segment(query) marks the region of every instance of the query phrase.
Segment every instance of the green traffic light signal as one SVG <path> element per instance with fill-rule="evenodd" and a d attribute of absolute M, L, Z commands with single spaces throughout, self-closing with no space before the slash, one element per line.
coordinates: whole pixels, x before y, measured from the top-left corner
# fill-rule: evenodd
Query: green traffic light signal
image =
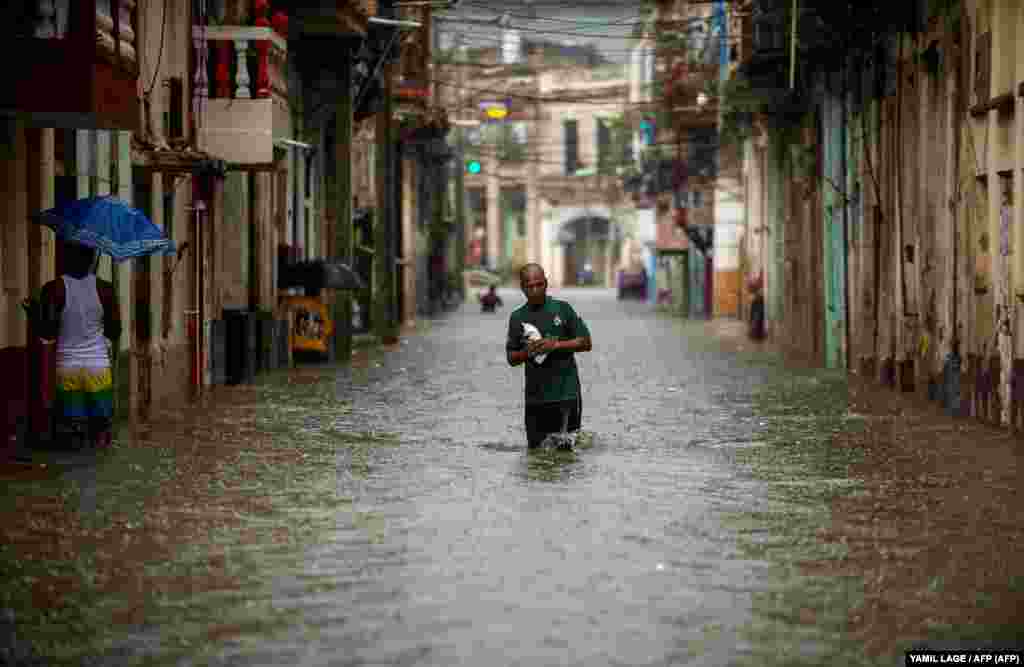
<path fill-rule="evenodd" d="M 466 171 L 470 174 L 479 174 L 482 169 L 481 163 L 477 160 L 469 160 L 466 164 Z"/>

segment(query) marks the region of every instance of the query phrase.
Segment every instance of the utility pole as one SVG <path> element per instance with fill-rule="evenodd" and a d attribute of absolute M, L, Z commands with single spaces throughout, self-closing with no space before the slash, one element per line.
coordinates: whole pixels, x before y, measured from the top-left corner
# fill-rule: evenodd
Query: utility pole
<path fill-rule="evenodd" d="M 374 220 L 373 321 L 375 332 L 381 341 L 388 344 L 397 342 L 399 334 L 399 324 L 395 306 L 396 297 L 397 221 L 395 165 L 396 160 L 392 118 L 393 111 L 392 84 L 393 73 L 392 50 L 397 45 L 397 26 L 395 36 L 388 38 L 381 69 L 383 96 L 381 107 L 376 119 L 376 185 L 377 213 Z M 379 15 L 386 19 L 394 19 L 394 0 L 383 0 L 379 7 Z"/>
<path fill-rule="evenodd" d="M 335 164 L 336 180 L 334 186 L 336 231 L 335 239 L 337 255 L 350 267 L 353 260 L 353 238 L 351 180 L 351 149 L 353 130 L 352 68 L 349 52 L 338 53 L 338 96 L 336 105 L 335 154 Z M 334 307 L 336 359 L 344 363 L 350 363 L 352 355 L 352 297 L 348 290 L 338 290 Z"/>

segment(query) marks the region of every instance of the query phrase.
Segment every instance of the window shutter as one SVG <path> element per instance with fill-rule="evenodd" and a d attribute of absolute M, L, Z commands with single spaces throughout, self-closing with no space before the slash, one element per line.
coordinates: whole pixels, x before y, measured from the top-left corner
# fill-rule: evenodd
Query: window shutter
<path fill-rule="evenodd" d="M 599 170 L 603 173 L 607 172 L 611 167 L 611 132 L 606 120 L 598 118 L 596 125 L 596 136 L 598 160 Z"/>
<path fill-rule="evenodd" d="M 167 83 L 169 91 L 165 125 L 166 134 L 168 139 L 184 139 L 184 122 L 183 118 L 184 104 L 184 85 L 181 77 L 170 77 Z"/>
<path fill-rule="evenodd" d="M 574 120 L 568 120 L 563 122 L 564 134 L 565 160 L 565 171 L 566 175 L 572 175 L 577 169 L 579 164 L 578 141 L 578 122 Z"/>
<path fill-rule="evenodd" d="M 975 55 L 975 89 L 976 103 L 980 104 L 987 103 L 990 98 L 991 84 L 992 36 L 990 31 L 977 36 Z"/>

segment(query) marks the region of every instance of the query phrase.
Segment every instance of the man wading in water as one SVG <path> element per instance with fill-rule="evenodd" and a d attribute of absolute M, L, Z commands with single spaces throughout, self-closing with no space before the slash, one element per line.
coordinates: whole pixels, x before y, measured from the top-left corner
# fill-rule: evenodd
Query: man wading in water
<path fill-rule="evenodd" d="M 525 423 L 529 448 L 539 447 L 549 433 L 577 432 L 581 426 L 581 389 L 574 353 L 592 351 L 589 328 L 568 303 L 546 296 L 548 283 L 542 267 L 536 263 L 525 264 L 520 273 L 521 288 L 528 301 L 510 314 L 506 349 L 508 362 L 512 367 L 525 363 Z"/>

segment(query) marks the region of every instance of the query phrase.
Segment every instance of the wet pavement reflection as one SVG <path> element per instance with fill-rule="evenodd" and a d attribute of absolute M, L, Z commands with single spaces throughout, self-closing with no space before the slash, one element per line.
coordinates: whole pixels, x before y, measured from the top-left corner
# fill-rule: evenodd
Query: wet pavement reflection
<path fill-rule="evenodd" d="M 777 356 L 734 336 L 723 341 L 713 324 L 673 319 L 635 302 L 617 302 L 612 290 L 559 290 L 589 323 L 595 351 L 577 356 L 584 390 L 584 433 L 575 452 L 525 452 L 521 370 L 504 362 L 506 315 L 522 298 L 505 289 L 505 309 L 486 316 L 471 306 L 429 323 L 391 348 L 360 350 L 349 367 L 307 367 L 269 375 L 250 387 L 221 388 L 206 404 L 163 416 L 104 455 L 51 455 L 49 472 L 4 483 L 0 501 L 8 582 L 0 604 L 18 612 L 19 630 L 55 661 L 160 665 L 664 665 L 891 664 L 906 642 L 927 637 L 935 625 L 921 622 L 870 646 L 866 632 L 883 632 L 867 563 L 842 570 L 853 548 L 840 524 L 841 500 L 866 495 L 871 478 L 860 439 L 874 422 L 853 410 L 845 376 L 833 371 L 788 370 Z M 989 606 L 1014 621 L 1021 607 L 1021 539 L 996 550 L 1006 562 L 978 584 Z M 931 608 L 956 591 L 951 586 L 925 599 L 917 589 L 904 591 L 908 603 Z M 971 617 L 981 632 L 1007 637 L 990 615 Z M 1019 450 L 1009 443 L 1002 475 L 1015 475 Z M 1003 535 L 1020 535 L 1020 520 L 1006 519 Z M 994 501 L 1001 509 L 1021 500 L 1011 494 Z M 964 526 L 952 522 L 943 529 L 960 536 Z M 937 619 L 947 638 L 949 619 Z"/>

